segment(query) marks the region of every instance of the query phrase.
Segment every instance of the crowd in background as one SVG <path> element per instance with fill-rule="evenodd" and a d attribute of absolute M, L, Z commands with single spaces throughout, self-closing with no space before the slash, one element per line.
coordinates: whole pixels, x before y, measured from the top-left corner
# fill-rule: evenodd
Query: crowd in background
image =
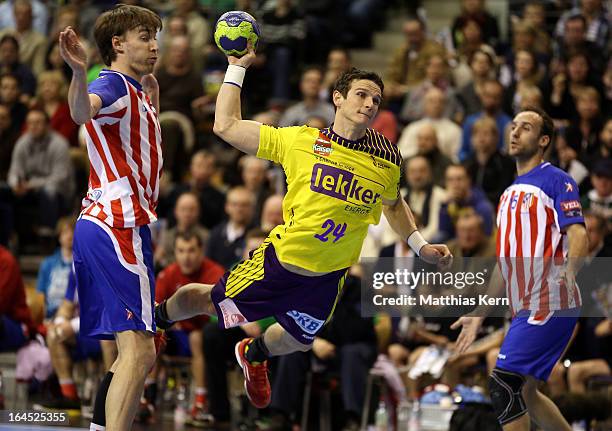
<path fill-rule="evenodd" d="M 511 117 L 527 106 L 543 107 L 554 119 L 557 135 L 545 158 L 571 175 L 579 185 L 588 233 L 590 257 L 610 257 L 612 249 L 612 120 L 610 113 L 612 70 L 609 53 L 612 21 L 608 2 L 601 0 L 508 0 L 508 34 L 501 34 L 499 18 L 490 13 L 484 0 L 461 0 L 461 11 L 440 34 L 428 30 L 425 10 L 412 2 L 372 0 L 176 0 L 169 2 L 145 0 L 136 3 L 155 9 L 164 20 L 158 39 L 160 57 L 154 73 L 159 83 L 164 164 L 157 221 L 152 227 L 160 301 L 177 288 L 163 279 L 215 282 L 221 274 L 249 253 L 274 226 L 283 223 L 282 199 L 287 187 L 281 167 L 241 153 L 218 139 L 212 132 L 216 96 L 228 63 L 211 39 L 215 21 L 225 10 L 246 10 L 256 18 L 262 32 L 255 63 L 249 69 L 243 87 L 243 117 L 278 127 L 301 125 L 329 128 L 335 115 L 330 92 L 336 78 L 352 66 L 350 49 L 371 47 L 374 32 L 383 28 L 389 10 L 406 12 L 401 28 L 406 40 L 399 46 L 389 46 L 383 105 L 372 126 L 400 148 L 403 158 L 402 196 L 410 204 L 426 240 L 448 242 L 455 257 L 494 257 L 495 213 L 499 197 L 516 176 L 515 162 L 506 155 Z M 12 0 L 0 3 L 0 313 L 2 330 L 20 333 L 0 349 L 16 350 L 34 333 L 44 333 L 63 398 L 74 401 L 79 397 L 65 360 L 78 332 L 78 301 L 70 293 L 73 225 L 86 190 L 89 169 L 85 144 L 69 112 L 66 94 L 72 73 L 59 55 L 58 33 L 67 26 L 73 27 L 88 50 L 90 82 L 103 67 L 91 34 L 96 17 L 115 2 L 75 0 L 71 1 Z M 381 320 L 364 319 L 348 305 L 336 312 L 354 323 L 351 333 L 333 323 L 315 344 L 314 355 L 323 362 L 334 359 L 355 398 L 343 399 L 349 421 L 358 418 L 363 404 L 363 383 L 379 349 L 388 349 L 381 338 Z M 269 321 L 222 334 L 205 319 L 181 326 L 189 335 L 182 345 L 194 360 L 196 422 L 228 420 L 227 386 L 218 376 L 224 364 L 214 353 L 234 346 L 227 340 L 260 333 Z M 551 391 L 583 391 L 590 373 L 610 375 L 610 320 L 581 322 L 578 347 L 568 352 L 573 361 L 595 361 L 563 378 L 565 367 L 557 367 Z M 391 321 L 388 354 L 394 365 L 416 364 L 428 344 L 447 346 L 457 335 L 439 325 L 402 323 Z M 59 241 L 60 247 L 43 262 L 37 277 L 37 289 L 45 295 L 46 314 L 43 325 L 29 317 L 16 257 L 50 252 Z M 384 219 L 371 228 L 361 255 L 367 257 L 413 256 L 406 244 L 394 234 Z M 272 416 L 286 421 L 297 411 L 299 395 L 279 387 L 273 389 Z M 277 375 L 297 380 L 310 365 L 308 354 L 298 353 L 279 360 Z M 460 371 L 474 364 L 475 358 L 488 359 L 497 344 L 448 365 L 451 387 L 460 382 Z M 112 346 L 81 346 L 83 358 L 103 354 L 106 364 L 112 363 Z M 156 373 L 148 381 L 144 407 L 150 414 L 155 398 Z M 418 385 L 406 381 L 409 396 L 418 397 Z"/>

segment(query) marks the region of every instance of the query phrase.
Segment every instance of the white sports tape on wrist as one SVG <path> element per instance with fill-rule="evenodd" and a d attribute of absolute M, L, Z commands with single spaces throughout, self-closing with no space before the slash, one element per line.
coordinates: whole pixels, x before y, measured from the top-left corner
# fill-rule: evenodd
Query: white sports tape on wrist
<path fill-rule="evenodd" d="M 235 85 L 242 89 L 243 81 L 245 76 L 246 70 L 244 67 L 235 65 L 229 65 L 226 72 L 223 82 Z"/>
<path fill-rule="evenodd" d="M 420 256 L 420 251 L 422 247 L 428 244 L 429 244 L 423 237 L 418 230 L 416 230 L 408 237 L 407 242 L 411 249 L 419 256 Z"/>

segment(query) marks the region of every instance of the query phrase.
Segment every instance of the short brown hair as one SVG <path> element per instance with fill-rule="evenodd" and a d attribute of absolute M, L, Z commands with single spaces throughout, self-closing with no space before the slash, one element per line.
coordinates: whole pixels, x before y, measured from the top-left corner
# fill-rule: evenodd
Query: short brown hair
<path fill-rule="evenodd" d="M 105 12 L 97 18 L 94 28 L 94 38 L 99 51 L 104 62 L 108 67 L 117 57 L 112 45 L 112 38 L 115 36 L 123 36 L 126 32 L 139 26 L 143 26 L 150 30 L 157 31 L 162 29 L 162 22 L 159 16 L 154 12 L 144 7 L 129 5 L 119 5 Z"/>
<path fill-rule="evenodd" d="M 552 118 L 542 109 L 537 107 L 526 107 L 518 112 L 533 112 L 540 116 L 542 123 L 540 129 L 539 137 L 548 136 L 549 138 L 549 142 L 547 146 L 543 150 L 544 154 L 553 141 L 555 132 L 554 125 Z"/>
<path fill-rule="evenodd" d="M 362 70 L 355 68 L 351 68 L 349 71 L 342 73 L 335 83 L 333 89 L 332 93 L 336 91 L 340 92 L 345 99 L 348 94 L 352 81 L 357 80 L 368 80 L 374 82 L 380 89 L 382 94 L 384 90 L 384 86 L 382 78 L 377 73 Z"/>

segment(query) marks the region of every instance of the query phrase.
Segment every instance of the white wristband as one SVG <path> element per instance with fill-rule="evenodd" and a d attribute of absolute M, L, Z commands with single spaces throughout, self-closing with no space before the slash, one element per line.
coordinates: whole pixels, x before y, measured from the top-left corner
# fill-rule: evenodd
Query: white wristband
<path fill-rule="evenodd" d="M 229 65 L 226 72 L 223 82 L 235 85 L 242 89 L 242 87 L 246 71 L 246 68 L 236 65 Z"/>
<path fill-rule="evenodd" d="M 417 255 L 418 256 L 420 256 L 420 251 L 422 247 L 428 244 L 429 244 L 423 237 L 418 230 L 416 230 L 408 237 L 407 242 L 410 247 Z"/>
<path fill-rule="evenodd" d="M 70 324 L 73 330 L 74 334 L 78 334 L 80 329 L 80 317 L 75 317 L 70 320 Z"/>

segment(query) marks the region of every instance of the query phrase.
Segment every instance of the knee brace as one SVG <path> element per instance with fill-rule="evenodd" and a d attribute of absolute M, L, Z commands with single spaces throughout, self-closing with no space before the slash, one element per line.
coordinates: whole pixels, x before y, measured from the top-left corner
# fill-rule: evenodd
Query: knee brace
<path fill-rule="evenodd" d="M 522 389 L 526 379 L 520 374 L 495 368 L 492 373 L 489 379 L 489 390 L 494 411 L 501 426 L 502 425 L 511 422 L 520 417 L 527 412 L 526 404 L 522 396 Z"/>

